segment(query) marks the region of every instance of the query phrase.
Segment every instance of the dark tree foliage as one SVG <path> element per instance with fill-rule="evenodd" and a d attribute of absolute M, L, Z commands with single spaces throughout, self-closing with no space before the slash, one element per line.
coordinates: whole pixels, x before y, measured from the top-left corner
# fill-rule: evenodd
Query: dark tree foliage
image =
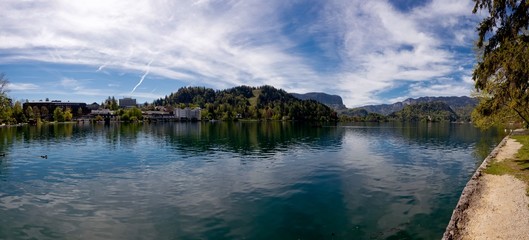
<path fill-rule="evenodd" d="M 102 104 L 102 108 L 107 109 L 114 110 L 114 111 L 119 109 L 119 106 L 117 101 L 114 96 L 110 97 L 110 95 Z"/>
<path fill-rule="evenodd" d="M 181 88 L 176 92 L 157 100 L 152 104 L 159 106 L 174 106 L 178 107 L 195 106 L 202 108 L 202 117 L 206 119 L 218 119 L 222 120 L 245 119 L 261 119 L 284 120 L 313 121 L 337 121 L 337 114 L 332 109 L 318 102 L 311 100 L 300 100 L 282 90 L 269 86 L 256 87 L 242 86 L 223 90 L 217 90 L 201 87 L 185 87 Z"/>
<path fill-rule="evenodd" d="M 456 121 L 458 118 L 457 114 L 445 103 L 441 102 L 429 102 L 425 103 L 420 103 L 406 106 L 401 110 L 397 112 L 391 113 L 388 117 L 393 120 L 404 121 L 417 122 L 421 121 L 440 122 L 449 122 Z"/>
<path fill-rule="evenodd" d="M 473 74 L 473 78 L 481 101 L 472 114 L 473 121 L 482 127 L 488 127 L 496 123 L 521 119 L 527 124 L 529 120 L 529 34 L 528 30 L 529 22 L 529 3 L 525 0 L 475 0 L 475 6 L 473 12 L 484 11 L 489 14 L 481 21 L 477 29 L 479 37 L 477 46 L 480 50 L 479 60 Z"/>
<path fill-rule="evenodd" d="M 384 115 L 377 113 L 368 112 L 368 111 L 362 108 L 356 108 L 354 109 L 348 109 L 344 111 L 341 112 L 340 121 L 345 122 L 387 122 L 388 118 Z"/>

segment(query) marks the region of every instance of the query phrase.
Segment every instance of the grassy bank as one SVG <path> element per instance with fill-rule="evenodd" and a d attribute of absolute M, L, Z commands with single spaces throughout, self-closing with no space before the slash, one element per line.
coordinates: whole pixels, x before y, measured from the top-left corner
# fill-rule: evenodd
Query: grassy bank
<path fill-rule="evenodd" d="M 516 135 L 510 137 L 514 139 L 523 145 L 513 159 L 507 159 L 501 162 L 494 161 L 489 165 L 485 171 L 485 173 L 496 175 L 510 174 L 523 181 L 529 186 L 529 135 Z M 527 188 L 529 196 L 529 187 L 528 190 Z"/>

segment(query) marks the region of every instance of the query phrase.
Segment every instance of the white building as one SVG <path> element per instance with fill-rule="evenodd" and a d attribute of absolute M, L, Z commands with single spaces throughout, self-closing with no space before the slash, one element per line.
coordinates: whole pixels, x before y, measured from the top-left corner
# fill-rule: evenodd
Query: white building
<path fill-rule="evenodd" d="M 91 110 L 91 115 L 114 115 L 114 111 L 112 111 L 108 109 L 99 109 L 97 110 Z"/>
<path fill-rule="evenodd" d="M 201 110 L 200 108 L 196 108 L 192 109 L 188 108 L 180 109 L 182 108 L 178 108 L 174 109 L 175 118 L 181 120 L 196 120 L 200 121 L 201 119 Z"/>

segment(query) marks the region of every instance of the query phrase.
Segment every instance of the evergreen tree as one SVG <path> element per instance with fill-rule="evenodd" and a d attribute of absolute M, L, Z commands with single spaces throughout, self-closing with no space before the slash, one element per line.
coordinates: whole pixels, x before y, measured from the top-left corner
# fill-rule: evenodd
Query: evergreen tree
<path fill-rule="evenodd" d="M 473 77 L 480 101 L 479 105 L 475 109 L 471 117 L 480 127 L 488 127 L 495 123 L 517 119 L 529 123 L 529 33 L 528 29 L 529 23 L 529 2 L 522 0 L 475 0 L 475 6 L 473 12 L 485 11 L 489 14 L 481 21 L 478 27 L 478 38 L 477 46 L 480 50 L 478 64 L 473 73 Z"/>

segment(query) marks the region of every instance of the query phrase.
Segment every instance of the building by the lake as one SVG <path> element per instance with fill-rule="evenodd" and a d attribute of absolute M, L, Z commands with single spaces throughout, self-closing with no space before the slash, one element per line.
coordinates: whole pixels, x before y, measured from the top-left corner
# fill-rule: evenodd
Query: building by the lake
<path fill-rule="evenodd" d="M 201 119 L 201 110 L 200 108 L 196 108 L 192 109 L 187 107 L 183 109 L 179 108 L 175 108 L 174 111 L 175 118 L 178 120 L 193 120 L 200 121 Z"/>
<path fill-rule="evenodd" d="M 41 113 L 44 108 L 48 111 L 48 118 L 51 118 L 55 109 L 60 106 L 63 109 L 70 108 L 73 115 L 74 116 L 79 116 L 79 113 L 86 114 L 88 114 L 90 111 L 87 107 L 86 103 L 76 102 L 63 102 L 58 100 L 54 100 L 52 101 L 37 101 L 27 102 L 23 103 L 23 109 L 25 112 L 28 107 L 32 108 L 37 107 Z"/>
<path fill-rule="evenodd" d="M 130 108 L 135 107 L 137 106 L 136 99 L 126 97 L 118 100 L 119 107 L 124 108 Z"/>

